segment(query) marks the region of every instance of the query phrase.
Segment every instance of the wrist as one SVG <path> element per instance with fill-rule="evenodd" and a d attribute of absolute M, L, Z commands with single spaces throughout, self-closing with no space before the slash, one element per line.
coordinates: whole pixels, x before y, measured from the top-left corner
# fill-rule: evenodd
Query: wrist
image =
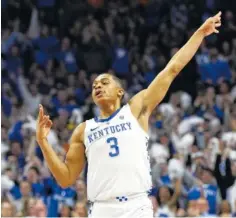
<path fill-rule="evenodd" d="M 43 144 L 47 143 L 47 138 L 45 137 L 41 138 L 38 138 L 37 141 L 39 145 L 45 145 Z"/>
<path fill-rule="evenodd" d="M 197 33 L 203 37 L 203 39 L 206 35 L 204 29 L 201 27 L 197 29 L 196 33 Z"/>

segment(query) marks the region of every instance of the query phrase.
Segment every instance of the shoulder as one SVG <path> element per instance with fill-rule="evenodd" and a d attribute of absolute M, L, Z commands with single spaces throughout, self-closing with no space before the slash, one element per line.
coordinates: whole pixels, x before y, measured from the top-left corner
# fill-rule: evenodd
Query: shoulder
<path fill-rule="evenodd" d="M 83 142 L 84 134 L 86 126 L 86 122 L 82 122 L 84 123 L 79 124 L 74 130 L 72 134 L 71 141 L 71 142 L 76 141 Z"/>
<path fill-rule="evenodd" d="M 137 118 L 139 117 L 141 113 L 145 112 L 145 108 L 143 108 L 143 101 L 146 90 L 143 90 L 141 91 L 131 98 L 129 102 L 128 103 L 130 107 L 132 114 Z"/>
<path fill-rule="evenodd" d="M 79 133 L 85 132 L 84 131 L 86 127 L 86 122 L 83 122 L 77 126 L 74 131 L 74 132 Z"/>
<path fill-rule="evenodd" d="M 128 104 L 131 106 L 136 103 L 138 103 L 136 102 L 142 100 L 146 91 L 146 89 L 143 90 L 139 92 L 135 95 L 129 100 Z"/>

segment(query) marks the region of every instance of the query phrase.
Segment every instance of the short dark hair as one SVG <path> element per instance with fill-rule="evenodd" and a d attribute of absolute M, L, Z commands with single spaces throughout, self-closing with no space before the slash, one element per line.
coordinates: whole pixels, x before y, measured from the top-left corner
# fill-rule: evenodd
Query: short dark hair
<path fill-rule="evenodd" d="M 111 76 L 112 78 L 117 84 L 120 88 L 124 90 L 124 85 L 121 79 L 120 79 L 116 76 L 114 74 L 108 73 L 103 73 L 103 74 Z M 121 103 L 122 103 L 123 98 L 124 100 L 124 94 L 120 99 Z"/>
<path fill-rule="evenodd" d="M 116 76 L 112 74 L 108 74 L 111 75 L 113 79 L 120 87 L 120 88 L 124 89 L 123 83 L 121 79 L 120 79 Z"/>
<path fill-rule="evenodd" d="M 203 171 L 207 172 L 213 176 L 214 176 L 214 171 L 210 169 L 210 168 L 206 166 L 203 166 L 201 167 Z"/>
<path fill-rule="evenodd" d="M 124 98 L 125 92 L 123 83 L 121 79 L 120 79 L 116 76 L 112 74 L 110 74 L 115 82 L 119 85 L 118 86 L 124 90 L 124 94 L 120 99 L 121 105 Z"/>

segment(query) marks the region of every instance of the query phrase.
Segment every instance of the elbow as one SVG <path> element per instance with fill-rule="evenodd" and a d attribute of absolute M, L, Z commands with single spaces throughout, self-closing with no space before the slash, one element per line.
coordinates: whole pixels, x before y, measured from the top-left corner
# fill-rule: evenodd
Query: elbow
<path fill-rule="evenodd" d="M 61 188 L 65 189 L 73 185 L 73 183 L 70 183 L 66 181 L 61 181 L 59 182 L 58 180 L 57 182 Z"/>
<path fill-rule="evenodd" d="M 65 189 L 69 187 L 71 185 L 59 183 L 59 186 L 63 189 Z"/>
<path fill-rule="evenodd" d="M 76 180 L 69 179 L 68 177 L 64 176 L 59 178 L 55 178 L 56 180 L 56 181 L 60 187 L 64 189 L 69 187 L 73 185 L 74 184 Z"/>
<path fill-rule="evenodd" d="M 172 73 L 174 75 L 176 75 L 181 71 L 183 67 L 182 67 L 181 63 L 174 61 L 175 62 L 173 62 L 168 66 L 169 70 L 168 71 Z"/>

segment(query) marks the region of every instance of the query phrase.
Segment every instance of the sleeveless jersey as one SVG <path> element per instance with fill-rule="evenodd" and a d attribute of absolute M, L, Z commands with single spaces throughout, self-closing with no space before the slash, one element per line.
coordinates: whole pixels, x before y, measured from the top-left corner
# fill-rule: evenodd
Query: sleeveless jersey
<path fill-rule="evenodd" d="M 136 119 L 133 115 L 128 104 L 118 110 L 107 119 L 100 119 L 95 118 L 86 121 L 86 126 L 84 134 L 85 153 L 86 153 L 88 163 L 87 186 L 88 200 L 93 201 L 106 201 L 123 196 L 129 196 L 138 194 L 147 193 L 152 187 L 150 164 L 148 153 L 148 142 L 149 138 L 146 132 L 141 127 Z"/>

